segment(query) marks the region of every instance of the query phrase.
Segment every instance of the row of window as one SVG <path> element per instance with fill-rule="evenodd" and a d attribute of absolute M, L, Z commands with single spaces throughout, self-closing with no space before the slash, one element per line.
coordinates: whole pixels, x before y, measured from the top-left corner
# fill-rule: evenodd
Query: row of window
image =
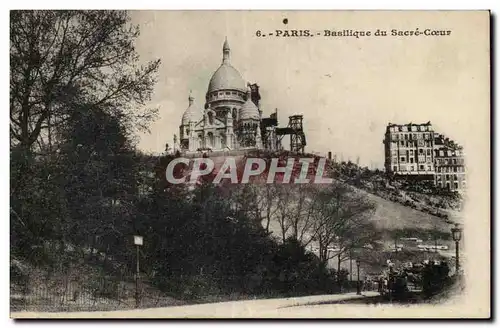
<path fill-rule="evenodd" d="M 436 166 L 443 170 L 447 170 L 455 172 L 463 172 L 464 170 L 463 164 L 463 159 L 447 159 L 443 160 L 436 160 Z M 404 156 L 399 157 L 399 161 L 401 163 L 407 163 L 411 164 L 416 163 L 432 163 L 432 158 L 429 156 L 419 155 L 416 161 L 413 156 L 408 157 Z M 398 157 L 394 156 L 392 159 L 393 164 L 398 162 Z M 458 165 L 453 167 L 448 167 L 445 165 Z"/>
<path fill-rule="evenodd" d="M 431 126 L 429 125 L 411 125 L 411 127 L 412 128 L 408 129 L 408 126 L 404 125 L 405 126 L 396 126 L 390 127 L 390 131 L 393 132 L 405 132 L 412 131 L 410 132 L 425 131 L 432 131 Z"/>
<path fill-rule="evenodd" d="M 443 173 L 461 173 L 465 172 L 465 167 L 463 166 L 437 166 L 436 164 L 436 172 Z M 415 164 L 417 163 L 413 158 L 409 158 L 409 162 L 406 162 L 404 157 L 401 157 L 400 163 L 403 164 Z M 430 164 L 432 163 L 431 158 L 428 157 L 426 160 L 423 158 L 419 158 L 418 161 L 419 164 L 424 163 Z M 393 164 L 398 162 L 397 161 L 398 157 L 394 157 L 392 162 Z M 398 166 L 393 166 L 396 167 Z"/>
<path fill-rule="evenodd" d="M 397 166 L 393 166 L 393 170 L 394 172 L 401 171 L 416 171 L 416 167 L 412 165 L 407 165 L 409 166 L 404 165 L 400 165 L 400 167 L 399 171 Z M 421 171 L 432 171 L 432 165 L 426 165 L 428 166 L 422 165 L 418 165 L 418 170 Z"/>
<path fill-rule="evenodd" d="M 435 157 L 460 157 L 464 154 L 459 150 L 434 150 Z M 400 147 L 416 147 L 417 145 L 414 141 L 400 141 L 399 144 Z M 418 145 L 419 147 L 432 147 L 431 141 L 427 141 L 419 140 Z M 396 155 L 398 150 L 396 150 L 398 143 L 392 141 L 391 146 L 393 155 Z M 419 149 L 419 153 L 423 153 L 425 150 L 428 155 L 430 155 L 431 149 Z M 410 152 L 414 152 L 411 149 Z"/>
<path fill-rule="evenodd" d="M 463 165 L 464 163 L 464 159 L 462 158 L 454 158 L 450 159 L 444 158 L 446 159 L 436 159 L 436 164 L 439 165 Z"/>
<path fill-rule="evenodd" d="M 437 166 L 436 168 L 436 172 L 444 173 L 453 172 L 459 173 L 464 172 L 465 172 L 465 168 L 463 166 L 445 167 L 441 167 Z"/>
<path fill-rule="evenodd" d="M 458 176 L 456 175 L 451 175 L 445 174 L 447 175 L 436 175 L 436 180 L 445 180 L 450 181 L 448 180 L 453 180 L 457 181 L 458 180 Z"/>
<path fill-rule="evenodd" d="M 438 181 L 437 184 L 438 187 L 443 188 L 451 189 L 451 186 L 453 186 L 454 191 L 455 190 L 459 189 L 459 183 L 456 181 L 451 184 L 449 181 L 445 182 Z M 466 188 L 466 183 L 464 180 L 462 183 L 462 188 Z"/>
<path fill-rule="evenodd" d="M 432 141 L 430 140 L 402 140 L 398 142 L 392 141 L 390 147 L 393 148 L 401 147 L 432 147 Z"/>
<path fill-rule="evenodd" d="M 423 148 L 418 149 L 418 155 L 422 155 L 426 154 L 427 156 L 431 156 L 431 149 L 421 149 Z M 406 156 L 414 156 L 415 151 L 412 149 L 408 150 L 406 150 Z M 397 156 L 398 154 L 398 150 L 392 150 L 392 154 L 393 156 Z M 404 149 L 403 151 L 399 151 L 400 154 L 405 152 Z"/>
<path fill-rule="evenodd" d="M 222 133 L 216 137 L 212 132 L 208 132 L 205 139 L 202 134 L 198 134 L 198 143 L 203 146 L 212 147 L 216 146 L 216 139 L 220 140 L 220 144 L 222 148 L 226 146 L 226 135 Z"/>
<path fill-rule="evenodd" d="M 432 138 L 432 134 L 430 133 L 414 133 L 410 134 L 406 133 L 400 133 L 396 134 L 392 134 L 392 140 L 419 140 L 421 139 L 428 140 Z"/>
<path fill-rule="evenodd" d="M 463 155 L 461 151 L 459 150 L 451 151 L 453 150 L 435 150 L 436 156 L 443 157 L 449 157 L 456 156 L 458 157 Z"/>
<path fill-rule="evenodd" d="M 426 159 L 425 155 L 421 155 L 423 156 L 418 156 L 418 163 L 423 163 L 427 162 L 428 163 L 432 163 L 432 159 L 431 157 L 427 157 Z M 415 157 L 410 157 L 408 158 L 408 162 L 407 161 L 405 156 L 401 156 L 400 158 L 400 162 L 403 163 L 410 163 L 411 164 L 415 162 L 416 163 L 417 161 L 413 158 Z M 398 157 L 393 157 L 393 162 L 398 162 Z"/>
<path fill-rule="evenodd" d="M 218 97 L 229 96 L 233 95 L 234 96 L 238 96 L 243 97 L 243 94 L 235 91 L 226 91 L 224 92 L 212 93 L 209 98 L 211 100 L 217 99 Z"/>

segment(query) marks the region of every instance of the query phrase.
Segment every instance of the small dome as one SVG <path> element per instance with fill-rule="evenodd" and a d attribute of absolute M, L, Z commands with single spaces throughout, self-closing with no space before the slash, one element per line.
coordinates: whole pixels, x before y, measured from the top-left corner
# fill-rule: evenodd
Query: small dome
<path fill-rule="evenodd" d="M 219 90 L 236 90 L 245 91 L 245 83 L 240 73 L 233 67 L 227 63 L 223 63 L 216 71 L 213 75 L 209 83 L 208 89 L 208 93 Z"/>
<path fill-rule="evenodd" d="M 249 90 L 247 93 L 247 99 L 245 103 L 243 105 L 240 110 L 240 115 L 239 119 L 242 120 L 252 119 L 256 120 L 260 120 L 260 116 L 259 111 L 257 107 L 253 102 L 251 99 L 251 94 Z"/>
<path fill-rule="evenodd" d="M 194 98 L 190 95 L 188 99 L 189 99 L 189 105 L 187 109 L 185 111 L 182 117 L 182 125 L 188 125 L 190 121 L 191 122 L 198 122 L 203 118 L 203 114 L 201 110 L 198 108 L 194 102 Z"/>

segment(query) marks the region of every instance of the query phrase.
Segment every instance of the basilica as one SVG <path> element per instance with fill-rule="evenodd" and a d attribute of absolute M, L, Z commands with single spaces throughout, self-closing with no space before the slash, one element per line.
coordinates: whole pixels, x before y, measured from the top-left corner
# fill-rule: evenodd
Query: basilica
<path fill-rule="evenodd" d="M 223 44 L 222 55 L 222 63 L 210 79 L 203 109 L 199 106 L 190 93 L 188 100 L 189 104 L 181 119 L 179 144 L 181 151 L 188 153 L 208 150 L 212 151 L 223 150 L 256 149 L 263 148 L 261 132 L 262 112 L 259 107 L 260 96 L 258 92 L 258 86 L 245 83 L 240 73 L 230 64 L 230 48 L 227 38 Z"/>

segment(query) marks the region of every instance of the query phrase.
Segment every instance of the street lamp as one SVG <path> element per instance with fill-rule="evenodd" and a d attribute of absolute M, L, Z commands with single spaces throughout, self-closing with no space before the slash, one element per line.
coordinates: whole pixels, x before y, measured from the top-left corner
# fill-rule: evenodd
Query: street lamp
<path fill-rule="evenodd" d="M 453 240 L 455 241 L 456 261 L 456 274 L 460 273 L 459 272 L 459 241 L 461 240 L 462 234 L 462 230 L 459 226 L 456 222 L 454 228 L 451 229 L 452 235 Z"/>
<path fill-rule="evenodd" d="M 389 268 L 388 288 L 389 301 L 392 303 L 392 288 L 393 288 L 392 284 L 393 274 L 393 270 L 395 265 L 391 260 L 387 260 L 387 264 Z"/>
<path fill-rule="evenodd" d="M 136 246 L 136 288 L 135 295 L 136 303 L 136 307 L 139 307 L 139 276 L 140 272 L 139 265 L 139 247 L 143 245 L 143 237 L 135 234 L 134 239 L 134 243 Z"/>
<path fill-rule="evenodd" d="M 359 258 L 357 260 L 356 258 L 357 272 L 357 295 L 361 295 L 360 277 L 360 268 L 361 262 Z"/>

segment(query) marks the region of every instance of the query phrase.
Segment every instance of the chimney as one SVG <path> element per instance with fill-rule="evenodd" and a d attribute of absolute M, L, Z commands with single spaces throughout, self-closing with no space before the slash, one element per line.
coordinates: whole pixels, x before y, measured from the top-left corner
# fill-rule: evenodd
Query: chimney
<path fill-rule="evenodd" d="M 328 160 L 331 160 L 332 158 L 332 153 L 330 150 L 328 153 Z"/>

